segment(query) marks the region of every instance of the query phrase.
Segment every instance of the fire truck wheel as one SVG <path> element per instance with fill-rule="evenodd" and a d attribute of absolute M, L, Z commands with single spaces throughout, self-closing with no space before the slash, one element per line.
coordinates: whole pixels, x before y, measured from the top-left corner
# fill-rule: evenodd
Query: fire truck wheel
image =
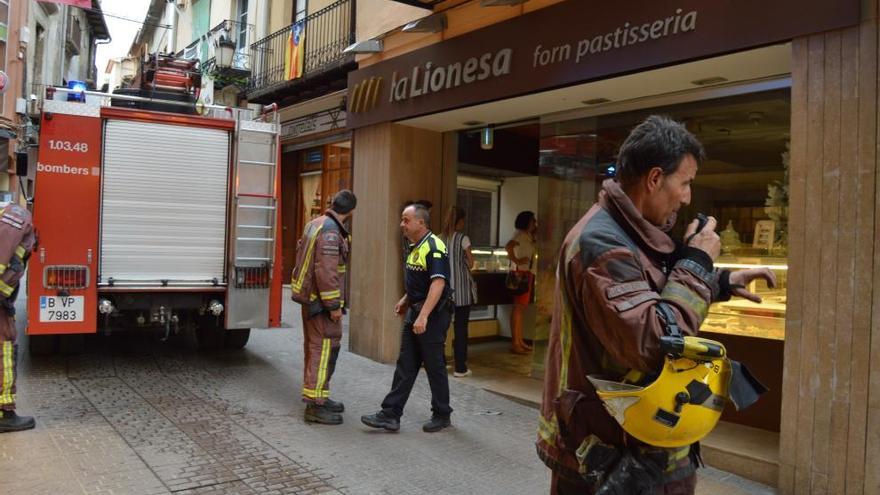
<path fill-rule="evenodd" d="M 58 335 L 30 335 L 28 338 L 28 348 L 31 355 L 37 356 L 50 355 L 56 352 L 58 344 Z"/>
<path fill-rule="evenodd" d="M 230 329 L 226 331 L 225 338 L 225 347 L 229 349 L 243 349 L 248 342 L 251 330 L 248 328 L 243 329 Z"/>

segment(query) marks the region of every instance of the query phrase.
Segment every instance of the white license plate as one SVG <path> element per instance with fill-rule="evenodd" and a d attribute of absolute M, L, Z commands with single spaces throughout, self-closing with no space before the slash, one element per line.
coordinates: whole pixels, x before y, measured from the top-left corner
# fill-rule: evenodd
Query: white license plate
<path fill-rule="evenodd" d="M 40 296 L 40 322 L 80 322 L 84 321 L 84 296 L 69 296 L 65 297 L 47 296 Z"/>

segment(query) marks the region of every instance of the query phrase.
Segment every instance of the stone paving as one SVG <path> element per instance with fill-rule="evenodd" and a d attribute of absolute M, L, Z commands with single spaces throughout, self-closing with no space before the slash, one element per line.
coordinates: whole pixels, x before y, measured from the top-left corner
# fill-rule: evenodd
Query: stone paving
<path fill-rule="evenodd" d="M 0 436 L 0 492 L 15 494 L 71 494 L 75 493 L 126 494 L 307 494 L 330 493 L 395 495 L 416 494 L 546 494 L 550 476 L 533 452 L 536 410 L 457 380 L 450 380 L 454 427 L 434 435 L 421 432 L 421 422 L 428 419 L 430 394 L 424 374 L 420 375 L 397 435 L 362 427 L 359 416 L 376 410 L 391 381 L 393 368 L 343 351 L 332 385 L 333 396 L 346 402 L 345 425 L 333 427 L 303 423 L 299 390 L 301 386 L 302 344 L 292 304 L 286 304 L 284 319 L 289 328 L 255 331 L 245 351 L 189 352 L 181 345 L 157 342 L 155 336 L 127 335 L 89 338 L 85 354 L 30 358 L 23 339 L 19 387 L 19 413 L 37 416 L 36 430 Z M 769 489 L 715 470 L 701 470 L 701 493 L 772 493 Z"/>

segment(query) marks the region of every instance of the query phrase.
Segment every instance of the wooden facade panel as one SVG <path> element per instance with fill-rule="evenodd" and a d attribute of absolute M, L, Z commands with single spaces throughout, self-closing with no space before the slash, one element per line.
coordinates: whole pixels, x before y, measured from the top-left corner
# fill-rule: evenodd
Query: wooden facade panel
<path fill-rule="evenodd" d="M 403 294 L 402 240 L 399 225 L 401 208 L 406 200 L 428 199 L 439 205 L 441 173 L 442 134 L 388 123 L 356 130 L 354 142 L 354 189 L 359 199 L 358 208 L 353 218 L 352 282 L 355 287 L 370 287 L 371 291 L 359 291 L 352 294 L 352 318 L 351 347 L 354 352 L 387 363 L 395 362 L 398 353 L 400 338 L 400 320 L 393 315 L 393 307 Z"/>
<path fill-rule="evenodd" d="M 849 424 L 851 363 L 854 303 L 856 227 L 858 207 L 846 207 L 857 194 L 858 165 L 858 119 L 846 117 L 859 115 L 858 91 L 859 29 L 853 28 L 841 32 L 840 150 L 839 205 L 838 245 L 839 257 L 837 272 L 836 326 L 831 396 L 832 411 L 839 411 L 843 414 L 832 414 L 830 424 L 829 490 L 833 493 L 843 493 L 845 489 L 847 456 L 845 455 Z"/>
<path fill-rule="evenodd" d="M 807 143 L 808 40 L 803 38 L 794 41 L 792 45 L 792 102 L 790 162 L 789 250 L 788 261 L 789 265 L 787 293 L 786 330 L 783 370 L 783 397 L 781 418 L 798 418 L 801 348 L 803 319 L 805 276 L 805 243 L 806 174 L 807 148 L 801 143 Z M 794 467 L 796 463 L 798 421 L 781 421 L 780 448 L 781 476 L 779 486 L 783 493 L 794 493 Z"/>
<path fill-rule="evenodd" d="M 824 69 L 823 116 L 821 140 L 823 149 L 821 166 L 822 181 L 820 197 L 821 209 L 819 214 L 821 233 L 817 239 L 820 251 L 819 278 L 819 317 L 816 329 L 817 343 L 813 353 L 816 359 L 815 378 L 816 382 L 813 427 L 813 452 L 812 461 L 813 493 L 826 493 L 831 429 L 831 385 L 835 362 L 835 335 L 837 328 L 837 293 L 839 222 L 839 188 L 841 168 L 840 162 L 841 46 L 841 36 L 839 30 L 825 35 L 823 51 Z"/>
<path fill-rule="evenodd" d="M 384 278 L 384 259 L 386 255 L 387 239 L 378 233 L 387 231 L 388 218 L 385 214 L 386 204 L 382 199 L 388 196 L 388 180 L 391 152 L 390 123 L 357 130 L 354 136 L 354 161 L 360 165 L 354 169 L 355 194 L 360 198 L 358 208 L 353 218 L 352 234 L 353 242 L 351 269 L 351 280 L 354 287 L 374 287 L 373 291 L 352 291 L 351 321 L 358 323 L 350 325 L 350 349 L 359 354 L 372 357 L 378 356 L 378 347 L 383 327 L 378 309 L 385 301 L 385 286 L 390 282 Z"/>
<path fill-rule="evenodd" d="M 865 344 L 871 341 L 872 317 L 871 312 L 866 310 L 872 305 L 875 222 L 874 202 L 876 173 L 877 137 L 877 116 L 878 46 L 877 27 L 875 22 L 864 22 L 859 28 L 859 52 L 858 75 L 859 79 L 858 146 L 857 218 L 855 250 L 855 310 L 853 314 L 853 340 L 851 360 L 852 371 L 847 451 L 846 494 L 863 494 L 866 469 L 865 458 L 869 373 L 864 372 L 870 368 L 870 346 Z"/>
<path fill-rule="evenodd" d="M 800 348 L 801 355 L 799 377 L 795 484 L 795 493 L 802 494 L 810 493 L 812 478 L 814 409 L 815 398 L 818 385 L 818 356 L 815 351 L 818 344 L 818 327 L 820 300 L 820 287 L 816 280 L 815 267 L 819 267 L 821 262 L 821 227 L 822 209 L 822 179 L 824 143 L 822 138 L 824 131 L 824 70 L 825 64 L 824 35 L 809 37 L 807 59 L 808 68 L 807 97 L 807 116 L 806 141 L 792 145 L 807 147 L 806 163 L 805 212 L 805 241 L 804 270 L 810 270 L 813 276 L 803 287 L 803 318 Z"/>
<path fill-rule="evenodd" d="M 880 494 L 880 472 L 875 465 L 880 452 L 880 291 L 872 290 L 880 281 L 880 254 L 875 247 L 879 240 L 876 223 L 880 202 L 875 196 L 878 187 L 877 146 L 880 139 L 878 124 L 878 35 L 876 18 L 856 27 L 793 41 L 789 274 L 779 488 L 785 494 L 820 493 Z"/>

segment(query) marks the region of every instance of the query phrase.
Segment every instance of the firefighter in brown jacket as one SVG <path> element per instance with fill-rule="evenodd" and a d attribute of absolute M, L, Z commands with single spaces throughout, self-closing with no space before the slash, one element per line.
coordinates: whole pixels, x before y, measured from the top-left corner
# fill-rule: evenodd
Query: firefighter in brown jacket
<path fill-rule="evenodd" d="M 18 416 L 15 411 L 15 402 L 17 370 L 17 352 L 14 302 L 18 293 L 19 281 L 23 276 L 27 260 L 36 242 L 31 213 L 17 204 L 11 204 L 0 210 L 0 433 L 24 430 L 34 428 L 35 422 L 32 417 Z"/>
<path fill-rule="evenodd" d="M 342 316 L 348 300 L 346 283 L 350 244 L 350 235 L 344 224 L 351 216 L 356 206 L 356 197 L 350 190 L 342 190 L 334 196 L 330 209 L 323 215 L 308 223 L 298 244 L 296 265 L 293 271 L 291 285 L 293 299 L 301 304 L 304 336 L 304 372 L 302 396 L 306 404 L 305 421 L 326 424 L 341 424 L 344 404 L 330 399 L 329 382 L 334 372 L 339 353 L 342 334 Z"/>
<path fill-rule="evenodd" d="M 675 221 L 678 209 L 690 203 L 690 187 L 705 153 L 700 142 L 681 125 L 663 117 L 651 116 L 633 130 L 623 144 L 618 155 L 618 178 L 605 180 L 598 201 L 569 232 L 560 251 L 537 445 L 538 455 L 552 470 L 551 494 L 628 493 L 693 494 L 695 489 L 698 445 L 666 450 L 641 443 L 625 433 L 604 407 L 586 376 L 602 375 L 618 381 L 629 373 L 652 374 L 659 370 L 665 356 L 658 347 L 669 316 L 685 335 L 696 335 L 711 303 L 735 295 L 759 302 L 759 298 L 745 289 L 749 282 L 761 278 L 774 285 L 774 274 L 765 268 L 732 272 L 715 270 L 713 264 L 720 251 L 720 240 L 714 231 L 716 222 L 711 216 L 698 233 L 696 220 L 689 225 L 682 243 L 678 244 L 666 233 Z M 655 462 L 651 477 L 630 476 L 625 472 L 610 476 L 618 465 L 613 460 L 622 452 L 631 453 L 644 463 Z"/>

